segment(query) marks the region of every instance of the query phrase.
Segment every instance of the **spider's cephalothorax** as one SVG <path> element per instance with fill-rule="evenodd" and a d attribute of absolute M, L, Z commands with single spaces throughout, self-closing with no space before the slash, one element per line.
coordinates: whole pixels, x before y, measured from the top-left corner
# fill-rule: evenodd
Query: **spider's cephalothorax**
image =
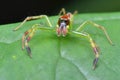
<path fill-rule="evenodd" d="M 65 36 L 66 36 L 66 35 L 68 32 L 70 24 L 70 20 L 72 15 L 73 14 L 69 13 L 63 15 L 59 18 L 56 31 L 58 36 L 62 36 L 60 35 Z"/>

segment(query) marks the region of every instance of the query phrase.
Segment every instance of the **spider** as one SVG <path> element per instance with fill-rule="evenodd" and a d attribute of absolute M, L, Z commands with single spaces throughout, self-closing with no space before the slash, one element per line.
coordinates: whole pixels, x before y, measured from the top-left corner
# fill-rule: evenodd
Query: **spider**
<path fill-rule="evenodd" d="M 80 31 L 86 26 L 84 25 L 89 24 L 94 25 L 92 26 L 98 28 L 103 31 L 106 37 L 110 44 L 114 44 L 113 43 L 110 38 L 105 28 L 102 26 L 91 21 L 86 21 L 81 24 L 76 30 L 72 30 L 72 23 L 74 15 L 78 12 L 76 10 L 73 14 L 69 12 L 67 14 L 64 8 L 62 8 L 59 14 L 60 16 L 57 23 L 56 27 L 53 27 L 47 15 L 32 16 L 25 18 L 25 20 L 18 26 L 14 29 L 14 31 L 18 30 L 26 21 L 38 19 L 43 18 L 45 18 L 49 26 L 50 27 L 40 27 L 40 24 L 36 24 L 31 27 L 33 28 L 31 28 L 25 32 L 24 33 L 22 37 L 22 49 L 24 49 L 24 47 L 25 47 L 28 54 L 32 59 L 32 57 L 31 50 L 28 44 L 28 43 L 31 39 L 36 31 L 37 30 L 47 30 L 51 31 L 56 32 L 57 36 L 60 37 L 58 36 L 62 36 L 64 37 L 68 35 L 66 34 L 72 34 L 76 35 L 81 38 L 81 36 L 85 38 L 87 38 L 88 42 L 89 41 L 94 52 L 95 58 L 93 61 L 93 69 L 95 69 L 98 61 L 99 56 L 99 52 L 98 48 L 96 44 L 90 35 L 91 34 L 89 34 L 86 32 L 84 33 Z"/>

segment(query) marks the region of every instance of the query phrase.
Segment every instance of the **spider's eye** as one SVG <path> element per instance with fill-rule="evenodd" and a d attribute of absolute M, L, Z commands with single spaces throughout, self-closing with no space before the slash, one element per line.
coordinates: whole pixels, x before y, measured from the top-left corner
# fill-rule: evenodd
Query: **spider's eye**
<path fill-rule="evenodd" d="M 68 26 L 69 24 L 69 20 L 65 20 L 65 22 Z"/>
<path fill-rule="evenodd" d="M 65 20 L 60 20 L 60 22 L 65 22 Z"/>

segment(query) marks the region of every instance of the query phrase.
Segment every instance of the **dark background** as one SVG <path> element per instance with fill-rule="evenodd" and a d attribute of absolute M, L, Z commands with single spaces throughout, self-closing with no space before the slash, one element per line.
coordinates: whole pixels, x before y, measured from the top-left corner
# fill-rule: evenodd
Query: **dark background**
<path fill-rule="evenodd" d="M 120 11 L 120 0 L 1 0 L 0 3 L 0 24 L 4 24 L 18 22 L 23 20 L 28 16 L 38 15 L 45 14 L 50 16 L 55 15 L 57 15 L 61 9 L 62 8 L 64 7 L 67 11 L 71 11 L 71 12 L 75 10 L 78 10 L 79 13 L 88 13 L 105 12 L 116 12 Z"/>

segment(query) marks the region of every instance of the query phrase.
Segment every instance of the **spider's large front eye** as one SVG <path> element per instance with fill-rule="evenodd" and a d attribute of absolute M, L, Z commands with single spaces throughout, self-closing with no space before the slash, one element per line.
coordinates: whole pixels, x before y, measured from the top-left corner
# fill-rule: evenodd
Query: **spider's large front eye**
<path fill-rule="evenodd" d="M 65 20 L 66 25 L 69 25 L 69 20 Z"/>

